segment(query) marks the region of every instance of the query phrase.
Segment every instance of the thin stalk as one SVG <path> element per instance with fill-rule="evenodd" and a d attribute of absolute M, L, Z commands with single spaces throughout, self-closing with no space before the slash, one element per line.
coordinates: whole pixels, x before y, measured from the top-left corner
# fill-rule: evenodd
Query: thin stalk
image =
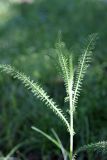
<path fill-rule="evenodd" d="M 72 83 L 69 88 L 69 97 L 70 111 L 70 160 L 72 160 L 73 154 L 73 112 L 72 99 L 73 98 L 72 95 Z"/>

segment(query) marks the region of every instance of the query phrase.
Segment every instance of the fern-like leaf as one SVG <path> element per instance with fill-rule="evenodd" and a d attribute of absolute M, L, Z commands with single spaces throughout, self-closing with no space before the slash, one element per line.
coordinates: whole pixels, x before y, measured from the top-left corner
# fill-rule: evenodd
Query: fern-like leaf
<path fill-rule="evenodd" d="M 69 80 L 69 61 L 68 52 L 66 48 L 64 43 L 59 40 L 59 41 L 56 45 L 56 53 L 58 57 L 58 60 L 61 71 L 61 74 L 63 78 L 65 85 L 67 94 L 68 96 L 68 92 Z"/>
<path fill-rule="evenodd" d="M 87 150 L 90 151 L 97 151 L 95 150 L 100 151 L 105 151 L 106 150 L 107 152 L 107 141 L 100 141 L 102 142 L 88 144 L 81 147 L 76 151 L 74 155 L 74 159 L 76 159 L 76 157 L 80 152 L 87 151 Z"/>
<path fill-rule="evenodd" d="M 89 36 L 88 40 L 88 44 L 84 50 L 82 51 L 84 52 L 82 56 L 81 56 L 79 60 L 78 65 L 76 76 L 74 87 L 73 102 L 73 109 L 74 111 L 77 104 L 79 95 L 80 95 L 80 92 L 82 84 L 83 79 L 89 65 L 91 60 L 92 54 L 93 48 L 94 50 L 95 43 L 97 36 L 97 34 L 93 34 Z"/>
<path fill-rule="evenodd" d="M 64 114 L 63 113 L 63 112 L 58 106 L 47 94 L 40 86 L 41 85 L 39 85 L 31 80 L 30 81 L 30 77 L 28 77 L 24 74 L 18 71 L 13 67 L 9 65 L 0 65 L 0 70 L 7 73 L 7 74 L 11 75 L 15 78 L 19 79 L 30 91 L 31 89 L 31 91 L 35 96 L 46 104 L 59 118 L 63 121 L 69 131 L 69 124 Z"/>

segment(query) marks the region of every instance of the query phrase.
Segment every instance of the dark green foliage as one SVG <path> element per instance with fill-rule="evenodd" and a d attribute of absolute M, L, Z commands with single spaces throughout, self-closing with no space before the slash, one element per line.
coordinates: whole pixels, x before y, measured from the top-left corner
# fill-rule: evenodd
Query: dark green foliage
<path fill-rule="evenodd" d="M 78 114 L 76 114 L 76 124 L 75 131 L 79 134 L 75 135 L 76 141 L 75 148 L 78 148 L 77 141 L 79 146 L 95 141 L 107 139 L 107 103 L 106 99 L 107 95 L 107 49 L 106 40 L 107 34 L 106 30 L 107 22 L 107 5 L 106 0 L 98 1 L 90 0 L 80 0 L 82 1 L 74 0 L 41 0 L 36 1 L 32 4 L 12 4 L 11 2 L 8 8 L 8 0 L 1 0 L 0 3 L 1 10 L 0 11 L 0 62 L 5 63 L 10 63 L 29 75 L 30 74 L 33 79 L 43 82 L 46 89 L 58 102 L 61 102 L 63 108 L 66 109 L 67 103 L 65 107 L 63 102 L 64 92 L 63 82 L 56 74 L 56 72 L 52 64 L 53 60 L 39 51 L 44 48 L 46 53 L 51 52 L 47 49 L 54 46 L 59 29 L 62 31 L 63 39 L 71 50 L 75 50 L 75 62 L 79 55 L 81 46 L 77 45 L 83 41 L 83 37 L 87 37 L 87 35 L 94 32 L 98 32 L 100 37 L 99 41 L 97 43 L 95 58 L 93 58 L 93 64 L 86 77 L 83 87 L 84 89 L 80 97 L 79 103 Z M 17 144 L 30 137 L 35 137 L 35 133 L 27 129 L 32 125 L 41 126 L 42 129 L 46 131 L 51 125 L 55 129 L 56 118 L 55 120 L 52 113 L 51 117 L 52 121 L 50 121 L 50 112 L 44 114 L 44 109 L 38 101 L 34 101 L 34 98 L 17 82 L 7 76 L 0 76 L 0 108 L 1 112 L 0 117 L 0 127 L 1 131 L 0 136 L 0 145 L 4 153 L 9 151 Z M 38 148 L 42 148 L 42 153 L 48 152 L 53 146 L 43 139 L 44 145 L 41 147 L 41 143 L 37 142 L 37 136 L 35 140 L 36 145 L 29 146 L 26 152 L 36 147 Z M 61 123 L 58 123 L 58 127 L 56 129 L 66 145 L 67 146 L 67 138 Z M 47 126 L 44 126 L 44 120 Z M 2 9 L 4 5 L 5 10 Z"/>
<path fill-rule="evenodd" d="M 73 145 L 74 135 L 74 129 L 73 125 L 75 125 L 73 121 L 74 118 L 75 104 L 77 104 L 78 97 L 80 94 L 81 87 L 84 76 L 90 63 L 95 43 L 95 41 L 97 36 L 98 35 L 94 34 L 88 37 L 88 41 L 83 51 L 83 53 L 79 60 L 77 72 L 76 76 L 76 80 L 75 78 L 75 74 L 73 62 L 72 57 L 69 51 L 67 51 L 65 44 L 59 40 L 56 45 L 55 51 L 57 55 L 58 59 L 58 65 L 61 70 L 61 74 L 64 81 L 65 86 L 66 90 L 66 95 L 68 96 L 69 104 L 68 111 L 69 109 L 69 121 L 66 117 L 64 112 L 63 111 L 50 96 L 48 96 L 47 92 L 36 82 L 29 77 L 25 75 L 26 74 L 20 72 L 10 65 L 4 64 L 0 64 L 0 68 L 1 72 L 4 72 L 8 74 L 22 82 L 26 88 L 30 90 L 33 94 L 35 96 L 55 113 L 66 126 L 66 131 L 70 132 L 69 133 L 70 150 L 66 151 L 66 150 L 63 146 L 63 145 L 56 132 L 54 130 L 53 132 L 55 139 L 49 135 L 45 132 L 33 126 L 32 129 L 33 129 L 55 144 L 61 151 L 63 155 L 64 160 L 68 160 L 67 159 L 68 156 L 70 160 L 74 159 L 76 154 L 78 154 L 81 150 L 93 148 L 102 147 L 102 145 L 106 148 L 102 143 L 93 144 L 89 145 L 85 145 L 85 147 L 81 147 L 74 155 Z M 68 55 L 65 54 L 69 53 L 68 54 Z"/>

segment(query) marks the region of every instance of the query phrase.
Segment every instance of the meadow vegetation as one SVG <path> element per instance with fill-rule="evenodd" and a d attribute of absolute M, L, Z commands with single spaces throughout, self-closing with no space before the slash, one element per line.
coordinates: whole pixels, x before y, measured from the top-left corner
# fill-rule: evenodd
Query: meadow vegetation
<path fill-rule="evenodd" d="M 74 129 L 76 133 L 74 137 L 74 151 L 80 146 L 94 142 L 102 141 L 107 139 L 107 103 L 106 99 L 107 95 L 107 65 L 106 40 L 107 34 L 106 30 L 107 16 L 106 9 L 107 11 L 107 5 L 106 1 L 84 0 L 79 1 L 77 0 L 50 0 L 52 1 L 46 0 L 35 1 L 31 3 L 18 3 L 8 0 L 0 0 L 0 64 L 10 64 L 19 70 L 28 75 L 37 82 L 43 84 L 44 88 L 55 101 L 61 105 L 62 109 L 66 110 L 68 106 L 64 101 L 65 93 L 64 82 L 60 77 L 54 66 L 56 57 L 53 52 L 54 44 L 56 43 L 59 31 L 62 31 L 62 40 L 66 43 L 68 50 L 70 50 L 74 57 L 74 63 L 77 64 L 78 57 L 81 55 L 84 38 L 87 38 L 89 34 L 99 32 L 99 37 L 93 57 L 91 67 L 87 72 L 79 100 L 78 107 L 74 120 L 75 124 Z M 64 146 L 68 147 L 69 145 L 68 140 L 69 136 L 62 124 L 54 115 L 50 110 L 46 110 L 43 104 L 32 96 L 18 81 L 1 72 L 0 77 L 0 147 L 1 155 L 7 155 L 16 145 L 23 143 L 23 144 L 15 154 L 24 159 L 25 158 L 31 159 L 31 157 L 35 157 L 35 159 L 57 159 L 61 156 L 61 152 L 50 142 L 30 129 L 31 125 L 36 126 L 49 134 L 49 128 L 53 128 L 58 134 Z M 106 160 L 106 153 L 96 153 L 96 151 L 93 153 L 88 151 L 80 154 L 79 157 L 80 160 L 86 159 L 93 160 L 101 159 Z"/>

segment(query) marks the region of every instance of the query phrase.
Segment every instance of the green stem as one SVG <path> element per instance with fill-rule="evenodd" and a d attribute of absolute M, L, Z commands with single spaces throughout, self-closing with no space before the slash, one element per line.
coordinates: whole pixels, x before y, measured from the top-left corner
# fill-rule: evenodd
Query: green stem
<path fill-rule="evenodd" d="M 70 116 L 70 125 L 71 129 L 70 136 L 70 160 L 72 160 L 73 150 L 73 113 L 71 113 Z"/>
<path fill-rule="evenodd" d="M 72 160 L 73 152 L 73 112 L 72 99 L 72 84 L 70 88 L 69 87 L 69 91 L 70 105 L 70 160 Z"/>

